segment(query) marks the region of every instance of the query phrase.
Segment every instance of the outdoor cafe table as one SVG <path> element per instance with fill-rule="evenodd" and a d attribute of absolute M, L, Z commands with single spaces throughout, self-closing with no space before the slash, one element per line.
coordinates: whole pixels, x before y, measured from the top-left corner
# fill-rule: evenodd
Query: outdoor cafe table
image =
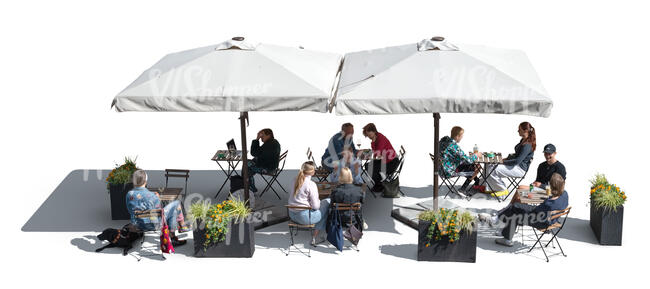
<path fill-rule="evenodd" d="M 214 198 L 216 199 L 225 185 L 229 181 L 230 177 L 234 174 L 240 176 L 236 169 L 242 160 L 242 151 L 240 150 L 233 151 L 229 150 L 218 150 L 212 158 L 211 160 L 216 162 L 219 167 L 226 177 L 224 181 L 219 188 Z M 221 162 L 225 162 L 227 168 L 221 165 Z"/>
<path fill-rule="evenodd" d="M 366 168 L 370 162 L 374 161 L 375 160 L 381 160 L 381 157 L 375 157 L 373 151 L 370 149 L 363 149 L 359 151 L 358 159 L 361 161 L 361 176 L 364 180 L 367 185 L 371 187 L 375 184 L 374 183 L 370 174 L 367 170 Z"/>
<path fill-rule="evenodd" d="M 480 176 L 484 181 L 487 185 L 486 186 L 488 191 L 495 192 L 495 191 L 487 180 L 496 169 L 498 165 L 503 165 L 503 159 L 500 153 L 495 153 L 495 156 L 491 158 L 487 157 L 487 153 L 483 153 L 481 158 L 480 156 L 475 162 L 475 163 L 483 166 L 483 169 L 479 171 Z M 500 203 L 502 201 L 499 197 L 493 194 L 489 194 L 494 196 Z"/>
<path fill-rule="evenodd" d="M 316 182 L 318 190 L 320 200 L 330 197 L 331 194 L 333 190 L 338 184 L 339 183 L 333 182 Z M 363 194 L 365 195 L 365 194 L 367 186 L 364 182 L 360 187 Z"/>
<path fill-rule="evenodd" d="M 521 189 L 517 188 L 517 194 L 520 194 L 520 199 L 521 203 L 525 204 L 534 205 L 538 205 L 544 202 L 548 197 L 548 196 L 545 191 L 539 191 L 533 190 L 533 192 L 530 192 L 529 188 Z"/>
<path fill-rule="evenodd" d="M 165 188 L 151 187 L 147 187 L 148 190 L 159 194 L 160 201 L 164 204 L 180 199 L 181 193 L 183 189 L 181 188 Z"/>

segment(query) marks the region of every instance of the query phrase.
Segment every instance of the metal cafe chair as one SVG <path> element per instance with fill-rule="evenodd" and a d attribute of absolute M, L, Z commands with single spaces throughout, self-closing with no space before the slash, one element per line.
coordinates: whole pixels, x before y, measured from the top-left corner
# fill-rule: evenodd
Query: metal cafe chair
<path fill-rule="evenodd" d="M 322 166 L 317 166 L 311 150 L 309 146 L 307 152 L 307 160 L 312 162 L 313 163 L 314 163 L 315 168 L 315 172 L 314 176 L 318 181 L 319 182 L 323 182 L 327 181 L 327 179 L 332 172 Z"/>
<path fill-rule="evenodd" d="M 136 256 L 137 260 L 140 261 L 141 257 L 160 256 L 163 260 L 167 260 L 164 256 L 163 252 L 159 245 L 156 247 L 150 246 L 152 247 L 143 247 L 145 240 L 147 237 L 147 233 L 155 233 L 150 235 L 157 237 L 161 236 L 161 229 L 148 230 L 144 230 L 140 229 L 143 234 L 143 236 L 140 243 L 141 247 L 140 249 L 143 250 L 160 251 L 160 254 L 156 253 L 152 253 L 144 255 Z M 134 211 L 134 216 L 137 218 L 147 219 L 150 218 L 155 218 L 162 219 L 162 209 L 152 209 L 150 210 Z M 154 238 L 154 244 L 155 242 L 156 238 Z"/>
<path fill-rule="evenodd" d="M 288 150 L 281 154 L 279 160 L 282 164 L 281 166 L 271 172 L 261 173 L 260 174 L 263 179 L 267 184 L 260 194 L 260 197 L 264 195 L 264 193 L 270 189 L 274 192 L 279 200 L 281 198 L 277 191 L 273 187 L 274 184 L 277 184 L 287 195 L 288 193 L 286 189 L 285 189 L 277 179 L 279 175 L 283 172 L 285 166 L 287 154 L 288 154 Z"/>
<path fill-rule="evenodd" d="M 446 177 L 442 170 L 442 165 L 439 169 L 439 176 L 443 182 L 439 185 L 439 189 L 443 187 L 444 184 L 448 190 L 444 197 L 446 199 L 449 194 L 454 194 L 469 201 L 472 198 L 469 196 L 464 196 L 457 190 L 456 185 L 461 177 L 471 177 L 473 174 L 473 172 L 455 172 L 451 177 Z M 435 162 L 434 155 L 430 153 L 429 154 L 433 162 Z"/>
<path fill-rule="evenodd" d="M 390 182 L 394 181 L 394 180 L 398 179 L 401 174 L 402 168 L 404 163 L 405 151 L 404 147 L 400 145 L 400 149 L 398 157 L 399 159 L 399 163 L 395 171 L 386 178 L 385 181 Z M 405 196 L 406 196 L 401 189 L 401 187 L 398 188 L 400 195 Z"/>
<path fill-rule="evenodd" d="M 563 219 L 545 228 L 537 229 L 533 227 L 533 231 L 537 239 L 535 243 L 530 248 L 528 252 L 531 252 L 538 244 L 545 256 L 547 262 L 549 262 L 549 259 L 545 249 L 546 248 L 555 241 L 560 249 L 562 255 L 565 257 L 567 256 L 564 252 L 561 246 L 557 237 L 565 225 L 569 214 L 571 210 L 571 207 L 565 208 L 567 209 L 556 211 L 552 211 L 549 220 L 552 221 L 561 218 Z M 548 234 L 552 236 L 550 240 L 545 244 L 547 245 L 542 245 L 542 238 Z M 536 233 L 539 231 L 541 234 Z"/>
<path fill-rule="evenodd" d="M 357 219 L 357 222 L 363 222 L 362 205 L 361 203 L 332 203 L 330 206 L 330 210 L 339 210 L 339 217 L 343 213 L 347 211 L 349 214 L 350 219 L 346 224 L 342 224 L 344 228 L 354 226 L 353 220 Z M 360 251 L 357 244 L 352 243 L 352 244 L 349 248 L 353 249 L 358 252 Z M 363 229 L 363 223 L 359 224 L 360 231 L 364 230 Z"/>
<path fill-rule="evenodd" d="M 304 225 L 296 223 L 289 219 L 288 223 L 290 239 L 290 244 L 286 252 L 287 257 L 291 252 L 291 248 L 294 247 L 296 251 L 311 258 L 311 243 L 308 247 L 308 251 L 306 255 L 300 248 L 295 245 L 294 237 L 298 234 L 299 231 L 310 231 L 310 237 L 313 236 L 314 228 L 315 228 L 315 224 Z M 308 210 L 308 219 L 311 224 L 311 207 L 305 206 L 297 206 L 285 205 L 287 212 L 288 217 L 290 209 L 299 210 Z"/>

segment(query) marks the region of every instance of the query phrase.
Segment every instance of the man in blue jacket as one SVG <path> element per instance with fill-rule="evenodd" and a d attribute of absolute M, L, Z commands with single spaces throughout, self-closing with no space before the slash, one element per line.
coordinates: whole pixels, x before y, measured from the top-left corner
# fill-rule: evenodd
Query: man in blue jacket
<path fill-rule="evenodd" d="M 342 167 L 348 167 L 352 172 L 355 184 L 362 183 L 360 161 L 356 158 L 358 152 L 353 141 L 354 129 L 353 125 L 350 123 L 346 123 L 341 126 L 341 131 L 334 135 L 329 141 L 328 146 L 321 159 L 323 168 L 332 171 L 333 182 L 338 182 L 338 176 Z"/>
<path fill-rule="evenodd" d="M 550 220 L 552 212 L 566 209 L 569 203 L 568 194 L 564 189 L 564 180 L 560 174 L 556 173 L 551 176 L 550 184 L 552 195 L 541 204 L 536 206 L 521 203 L 519 194 L 515 194 L 510 204 L 495 215 L 491 216 L 484 214 L 479 214 L 480 221 L 486 221 L 493 225 L 500 221 L 506 225 L 501 232 L 503 238 L 494 240 L 497 244 L 511 247 L 514 244 L 512 240 L 518 225 L 528 225 L 538 229 L 543 229 L 557 222 L 559 220 Z"/>

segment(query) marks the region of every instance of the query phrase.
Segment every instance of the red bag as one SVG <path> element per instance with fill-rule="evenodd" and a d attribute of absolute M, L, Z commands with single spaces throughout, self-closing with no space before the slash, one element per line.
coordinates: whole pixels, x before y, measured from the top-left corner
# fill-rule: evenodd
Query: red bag
<path fill-rule="evenodd" d="M 169 253 L 167 254 L 173 253 L 175 252 L 170 236 L 169 232 L 169 228 L 164 215 L 164 209 L 161 215 L 162 223 L 160 241 L 161 251 L 164 253 Z"/>

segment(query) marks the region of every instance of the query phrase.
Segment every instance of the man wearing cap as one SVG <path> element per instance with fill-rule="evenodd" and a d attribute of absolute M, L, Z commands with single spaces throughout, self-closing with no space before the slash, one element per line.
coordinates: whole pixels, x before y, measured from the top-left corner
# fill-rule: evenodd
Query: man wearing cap
<path fill-rule="evenodd" d="M 566 170 L 564 166 L 561 162 L 556 159 L 556 147 L 552 144 L 547 144 L 544 148 L 543 152 L 545 157 L 546 161 L 541 163 L 538 167 L 537 172 L 536 180 L 531 184 L 534 186 L 542 189 L 546 189 L 547 184 L 550 182 L 551 176 L 555 173 L 561 174 L 562 178 L 566 180 Z"/>

